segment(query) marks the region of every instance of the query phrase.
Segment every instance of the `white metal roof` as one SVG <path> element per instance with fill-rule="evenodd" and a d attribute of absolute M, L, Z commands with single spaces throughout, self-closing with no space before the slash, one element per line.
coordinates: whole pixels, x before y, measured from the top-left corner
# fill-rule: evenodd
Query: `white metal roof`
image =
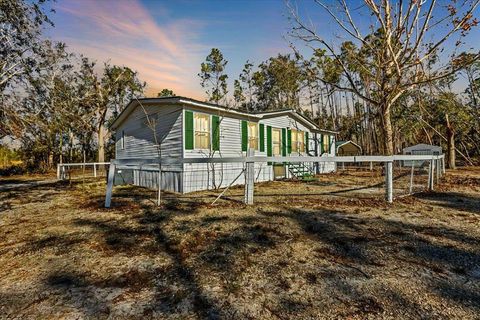
<path fill-rule="evenodd" d="M 420 143 L 422 144 L 419 144 L 403 148 L 403 152 L 418 151 L 422 150 L 427 151 L 436 151 L 441 153 L 442 151 L 442 147 L 428 144 Z"/>
<path fill-rule="evenodd" d="M 109 127 L 114 130 L 123 122 L 138 105 L 143 104 L 175 104 L 195 106 L 211 110 L 220 111 L 234 115 L 261 120 L 259 119 L 275 117 L 283 115 L 289 115 L 306 124 L 309 128 L 319 132 L 323 132 L 327 133 L 336 134 L 336 132 L 319 128 L 316 124 L 304 116 L 292 109 L 288 109 L 255 113 L 249 113 L 215 104 L 200 101 L 186 97 L 176 96 L 170 97 L 148 98 L 135 99 L 131 100 L 127 106 L 115 119 Z"/>

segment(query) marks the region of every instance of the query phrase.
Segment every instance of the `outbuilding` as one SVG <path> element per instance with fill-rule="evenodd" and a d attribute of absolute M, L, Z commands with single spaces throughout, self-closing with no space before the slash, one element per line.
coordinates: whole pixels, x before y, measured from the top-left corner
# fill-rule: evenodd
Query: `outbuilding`
<path fill-rule="evenodd" d="M 442 147 L 428 144 L 422 144 L 419 144 L 403 148 L 402 153 L 405 155 L 439 155 L 443 154 Z M 424 161 L 403 161 L 403 165 L 406 166 L 411 166 L 413 165 L 417 167 L 424 165 Z"/>
<path fill-rule="evenodd" d="M 403 154 L 408 155 L 440 155 L 444 152 L 442 152 L 442 148 L 439 146 L 432 145 L 428 144 L 424 144 L 422 143 L 423 144 L 418 144 L 416 145 L 403 148 Z"/>
<path fill-rule="evenodd" d="M 362 153 L 362 148 L 357 144 L 350 140 L 346 141 L 337 141 L 335 145 L 336 147 L 336 154 L 339 156 L 354 156 L 361 155 Z"/>

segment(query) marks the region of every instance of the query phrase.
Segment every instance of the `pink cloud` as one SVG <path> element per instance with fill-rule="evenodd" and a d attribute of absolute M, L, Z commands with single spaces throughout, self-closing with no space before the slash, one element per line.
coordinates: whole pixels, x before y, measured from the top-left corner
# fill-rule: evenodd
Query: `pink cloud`
<path fill-rule="evenodd" d="M 101 62 L 109 61 L 113 64 L 125 65 L 139 72 L 140 78 L 148 83 L 147 93 L 153 94 L 162 88 L 170 88 L 178 94 L 190 96 L 196 98 L 202 98 L 201 90 L 198 84 L 197 74 L 204 49 L 208 47 L 198 42 L 198 36 L 195 32 L 202 26 L 201 22 L 190 20 L 177 20 L 167 23 L 158 23 L 139 1 L 135 0 L 101 1 L 88 0 L 82 1 L 67 0 L 59 3 L 56 7 L 58 12 L 68 19 L 68 25 L 57 24 L 53 35 L 56 40 L 65 41 L 71 49 Z"/>

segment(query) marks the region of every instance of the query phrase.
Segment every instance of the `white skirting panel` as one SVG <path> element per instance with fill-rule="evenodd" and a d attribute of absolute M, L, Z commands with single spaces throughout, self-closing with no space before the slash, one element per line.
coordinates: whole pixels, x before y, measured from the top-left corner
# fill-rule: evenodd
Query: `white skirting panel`
<path fill-rule="evenodd" d="M 197 164 L 184 164 L 184 172 L 178 171 L 162 171 L 162 190 L 185 193 L 210 189 L 228 187 L 233 181 L 233 185 L 241 185 L 245 183 L 244 173 L 241 173 L 244 167 L 243 164 L 237 163 Z M 131 183 L 135 185 L 154 189 L 158 189 L 158 169 L 154 168 L 141 168 L 143 170 L 131 169 L 131 173 L 124 169 L 121 173 L 116 174 L 115 184 L 127 184 Z M 255 163 L 255 182 L 274 181 L 273 166 L 263 163 Z M 325 163 L 319 163 L 319 173 L 325 173 L 334 172 L 336 168 L 334 161 Z M 305 165 L 310 167 L 313 171 L 313 163 L 305 163 Z M 286 171 L 287 177 L 290 177 L 288 170 Z"/>
<path fill-rule="evenodd" d="M 327 173 L 335 172 L 336 170 L 336 163 L 334 162 L 320 162 L 319 165 L 319 172 L 320 174 Z"/>
<path fill-rule="evenodd" d="M 141 170 L 134 170 L 133 177 L 133 184 L 139 186 L 145 187 L 153 189 L 158 189 L 158 170 L 152 169 L 143 169 Z M 161 184 L 161 189 L 163 190 L 175 192 L 183 192 L 182 187 L 182 171 L 162 171 Z"/>
<path fill-rule="evenodd" d="M 183 193 L 203 190 L 226 187 L 234 181 L 233 185 L 241 185 L 245 183 L 245 178 L 243 173 L 241 173 L 243 169 L 243 164 L 235 163 L 219 163 L 215 164 L 186 164 L 184 173 L 183 174 Z M 258 182 L 273 180 L 273 171 L 272 166 L 267 165 L 267 163 L 255 163 L 255 181 Z"/>

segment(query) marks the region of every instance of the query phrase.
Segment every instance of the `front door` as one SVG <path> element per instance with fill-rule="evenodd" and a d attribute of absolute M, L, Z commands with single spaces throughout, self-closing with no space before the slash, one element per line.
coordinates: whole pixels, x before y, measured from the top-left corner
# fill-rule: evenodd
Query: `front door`
<path fill-rule="evenodd" d="M 281 156 L 281 129 L 276 128 L 272 128 L 272 155 L 275 156 Z M 282 178 L 286 178 L 285 165 L 281 163 L 274 163 L 273 166 L 274 179 Z"/>

